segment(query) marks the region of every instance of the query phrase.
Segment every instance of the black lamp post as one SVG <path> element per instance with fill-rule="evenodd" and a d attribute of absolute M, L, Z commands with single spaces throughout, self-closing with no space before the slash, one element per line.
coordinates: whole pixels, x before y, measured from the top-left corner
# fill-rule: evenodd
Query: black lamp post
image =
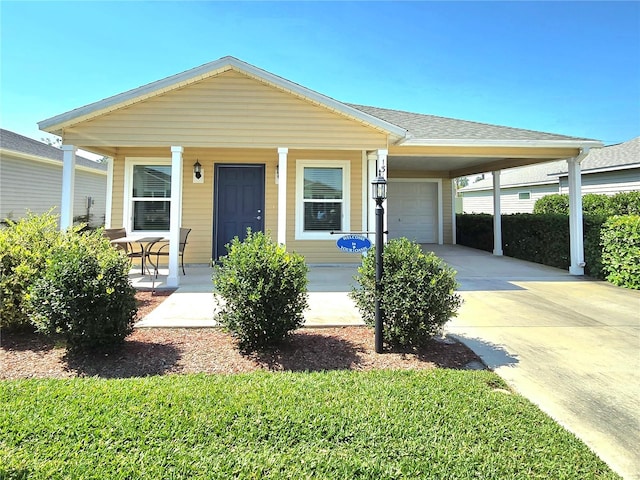
<path fill-rule="evenodd" d="M 383 273 L 383 254 L 384 242 L 383 238 L 384 222 L 384 210 L 381 203 L 386 199 L 387 191 L 386 193 L 387 182 L 379 171 L 378 177 L 372 183 L 372 197 L 376 203 L 375 216 L 376 214 L 375 247 L 375 349 L 376 353 L 383 353 L 383 314 L 381 304 L 382 289 L 381 285 Z"/>

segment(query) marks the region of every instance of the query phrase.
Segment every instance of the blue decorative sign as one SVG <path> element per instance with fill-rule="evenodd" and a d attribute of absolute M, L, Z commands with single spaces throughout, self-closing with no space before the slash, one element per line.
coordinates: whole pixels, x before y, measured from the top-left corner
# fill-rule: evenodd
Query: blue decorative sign
<path fill-rule="evenodd" d="M 360 253 L 365 252 L 371 247 L 371 243 L 369 239 L 363 236 L 359 235 L 346 235 L 339 238 L 336 243 L 338 249 L 344 252 L 351 253 Z"/>

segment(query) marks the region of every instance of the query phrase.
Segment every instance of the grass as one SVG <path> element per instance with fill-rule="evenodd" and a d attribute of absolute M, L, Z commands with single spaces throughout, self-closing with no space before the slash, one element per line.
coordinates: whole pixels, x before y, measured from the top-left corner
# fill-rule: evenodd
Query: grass
<path fill-rule="evenodd" d="M 0 385 L 0 478 L 107 478 L 111 479 L 158 478 L 292 478 L 344 479 L 457 478 L 562 479 L 619 478 L 583 444 L 522 397 L 505 391 L 506 385 L 491 372 L 436 370 L 432 371 L 402 371 L 294 373 L 257 373 L 223 376 L 190 375 L 108 380 L 96 379 L 3 381 Z"/>

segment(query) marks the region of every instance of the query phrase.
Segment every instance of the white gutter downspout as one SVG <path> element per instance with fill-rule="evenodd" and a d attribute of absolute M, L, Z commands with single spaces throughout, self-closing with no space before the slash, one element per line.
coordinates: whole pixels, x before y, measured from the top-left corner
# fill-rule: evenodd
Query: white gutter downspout
<path fill-rule="evenodd" d="M 569 208 L 570 244 L 570 253 L 571 263 L 569 269 L 570 275 L 584 275 L 584 265 L 585 267 L 584 254 L 583 221 L 581 186 L 581 169 L 580 165 L 582 161 L 589 153 L 589 147 L 582 147 L 578 156 L 568 159 L 567 158 L 568 168 Z"/>

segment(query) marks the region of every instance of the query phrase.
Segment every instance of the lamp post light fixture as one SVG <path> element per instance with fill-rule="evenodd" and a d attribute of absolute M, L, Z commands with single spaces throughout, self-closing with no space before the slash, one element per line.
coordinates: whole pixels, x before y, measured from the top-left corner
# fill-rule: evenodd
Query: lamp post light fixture
<path fill-rule="evenodd" d="M 193 168 L 194 174 L 196 179 L 200 179 L 202 175 L 202 167 L 198 160 L 197 159 L 195 164 L 194 162 Z"/>
<path fill-rule="evenodd" d="M 383 313 L 381 305 L 383 266 L 383 255 L 384 241 L 383 237 L 384 221 L 384 210 L 382 204 L 387 195 L 387 183 L 380 170 L 377 178 L 372 181 L 372 197 L 376 203 L 375 213 L 376 219 L 375 242 L 375 349 L 376 353 L 383 353 Z"/>

